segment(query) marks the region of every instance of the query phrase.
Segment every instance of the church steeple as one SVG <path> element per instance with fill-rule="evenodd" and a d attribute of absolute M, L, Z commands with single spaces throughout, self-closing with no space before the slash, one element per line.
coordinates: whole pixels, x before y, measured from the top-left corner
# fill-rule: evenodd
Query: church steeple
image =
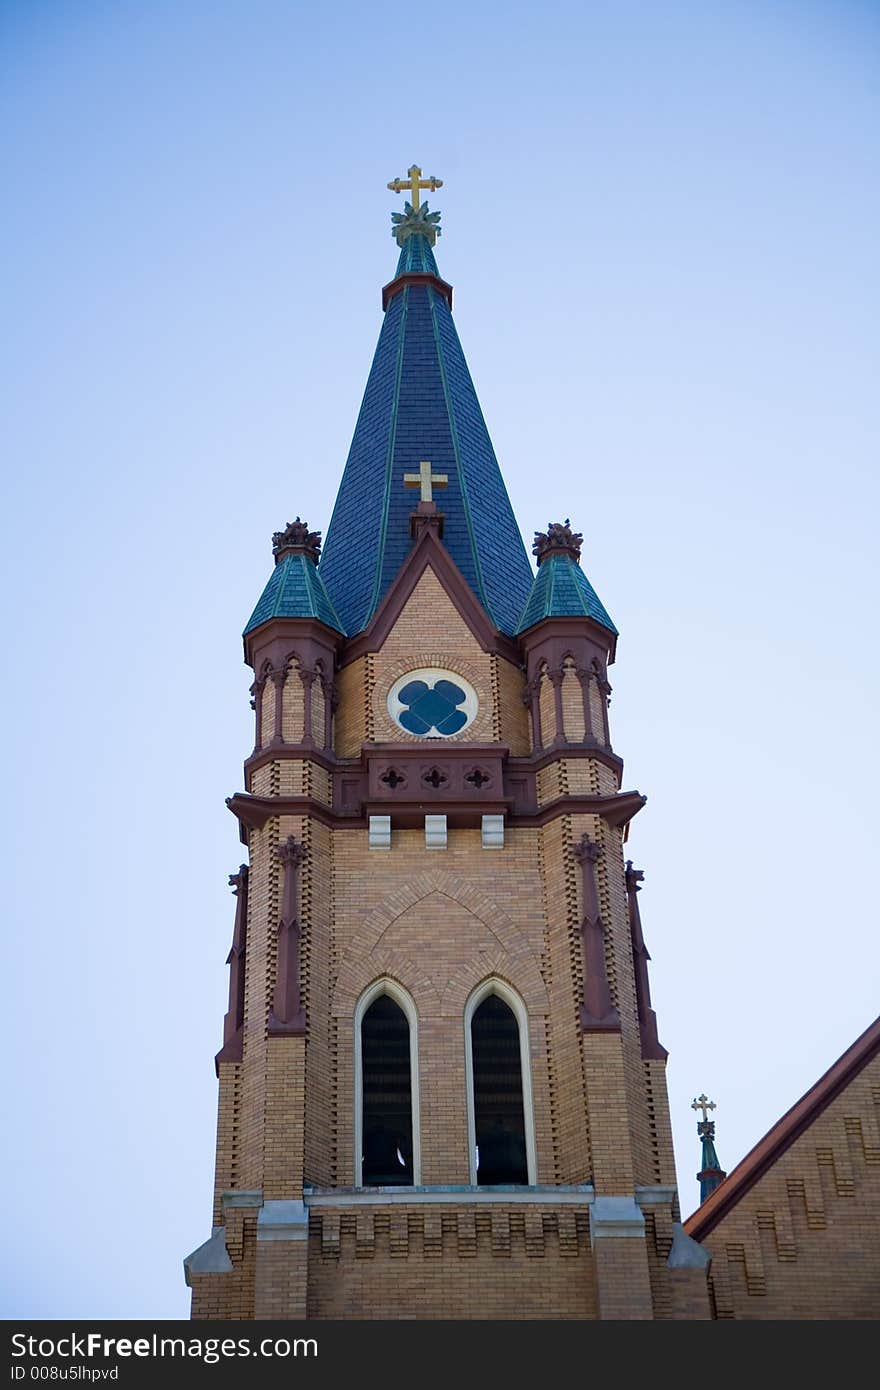
<path fill-rule="evenodd" d="M 240 870 L 223 1048 L 217 1058 L 219 1097 L 213 1234 L 185 1263 L 196 1318 L 653 1318 L 709 1312 L 704 1262 L 696 1269 L 693 1242 L 672 1243 L 678 1213 L 663 1050 L 657 1037 L 638 902 L 641 873 L 623 860 L 623 838 L 646 798 L 622 784 L 623 763 L 611 744 L 608 673 L 618 633 L 580 566 L 580 538 L 566 520 L 537 535 L 534 579 L 450 314 L 452 294 L 434 260 L 440 219 L 418 196 L 441 183 L 414 166 L 392 187 L 410 196 L 393 223 L 400 259 L 383 295 L 385 319 L 325 544 L 299 517 L 273 536 L 274 570 L 244 633 L 255 727 L 242 788 L 227 799 L 248 858 Z"/>
<path fill-rule="evenodd" d="M 421 170 L 412 165 L 409 180 L 396 180 L 388 187 L 415 190 L 392 228 L 400 249 L 396 275 L 383 291 L 385 317 L 320 563 L 320 574 L 345 631 L 353 636 L 365 629 L 410 551 L 412 499 L 404 487 L 404 475 L 418 472 L 424 459 L 449 480 L 442 500 L 444 545 L 496 628 L 510 636 L 515 632 L 532 584 L 532 573 L 451 314 L 452 288 L 441 279 L 432 247 L 439 233 L 439 215 L 418 202 L 417 188 L 440 187 L 440 179 L 420 180 Z"/>

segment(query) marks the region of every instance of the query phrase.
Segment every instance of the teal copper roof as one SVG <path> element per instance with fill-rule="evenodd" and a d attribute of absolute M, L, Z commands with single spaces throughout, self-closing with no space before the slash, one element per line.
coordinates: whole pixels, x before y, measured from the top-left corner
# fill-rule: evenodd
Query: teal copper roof
<path fill-rule="evenodd" d="M 548 554 L 541 564 L 516 629 L 517 633 L 523 632 L 545 619 L 559 617 L 588 617 L 616 635 L 617 630 L 578 562 L 566 550 Z"/>
<path fill-rule="evenodd" d="M 406 280 L 406 276 L 439 276 L 428 235 L 413 231 L 402 241 L 398 267 L 323 550 L 319 572 L 346 632 L 352 636 L 365 629 L 411 550 L 410 519 L 420 494 L 404 486 L 404 473 L 418 473 L 420 461 L 429 460 L 434 473 L 447 475 L 448 485 L 434 497 L 445 519 L 442 543 L 497 628 L 512 636 L 532 585 L 531 570 L 451 314 L 447 285 Z"/>
<path fill-rule="evenodd" d="M 244 631 L 245 635 L 272 618 L 314 618 L 344 635 L 345 631 L 312 558 L 305 553 L 287 553 L 278 562 Z"/>
<path fill-rule="evenodd" d="M 395 277 L 410 273 L 427 273 L 440 277 L 433 251 L 426 236 L 419 234 L 408 236 L 401 248 Z"/>

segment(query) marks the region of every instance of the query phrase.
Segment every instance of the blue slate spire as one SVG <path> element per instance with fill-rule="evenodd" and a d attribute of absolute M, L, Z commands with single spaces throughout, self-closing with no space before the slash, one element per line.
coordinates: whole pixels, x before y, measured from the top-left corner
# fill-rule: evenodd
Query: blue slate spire
<path fill-rule="evenodd" d="M 436 499 L 445 519 L 442 542 L 497 628 L 512 636 L 532 585 L 532 573 L 451 315 L 451 287 L 441 280 L 431 245 L 439 231 L 424 203 L 415 214 L 409 206 L 395 233 L 401 248 L 396 277 L 384 290 L 385 316 L 318 570 L 346 632 L 352 636 L 365 629 L 411 549 L 410 518 L 419 496 L 404 486 L 404 473 L 418 473 L 421 460 L 429 460 L 434 472 L 448 476 L 448 485 Z"/>
<path fill-rule="evenodd" d="M 547 618 L 588 617 L 617 636 L 617 629 L 580 566 L 581 534 L 573 533 L 567 520 L 564 524 L 550 523 L 547 533 L 537 533 L 533 549 L 538 558 L 539 570 L 515 630 L 520 634 Z"/>

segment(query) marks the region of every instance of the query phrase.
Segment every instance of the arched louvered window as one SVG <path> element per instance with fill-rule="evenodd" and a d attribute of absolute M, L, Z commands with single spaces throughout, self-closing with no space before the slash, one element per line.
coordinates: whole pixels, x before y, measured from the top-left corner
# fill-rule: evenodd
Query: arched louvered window
<path fill-rule="evenodd" d="M 418 1062 L 415 1009 L 409 997 L 390 981 L 380 981 L 363 996 L 356 1012 L 356 1184 L 367 1186 L 408 1186 L 419 1182 L 418 1087 Z"/>
<path fill-rule="evenodd" d="M 526 1011 L 517 996 L 499 981 L 490 981 L 472 996 L 466 1011 L 466 1034 L 471 1182 L 481 1186 L 535 1183 L 535 1156 Z"/>

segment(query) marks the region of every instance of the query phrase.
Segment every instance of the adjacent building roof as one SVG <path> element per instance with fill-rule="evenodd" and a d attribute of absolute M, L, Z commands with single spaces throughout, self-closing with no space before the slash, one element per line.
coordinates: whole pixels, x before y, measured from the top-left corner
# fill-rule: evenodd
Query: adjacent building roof
<path fill-rule="evenodd" d="M 617 630 L 578 562 L 566 551 L 548 554 L 542 561 L 515 631 L 520 634 L 548 617 L 589 617 L 616 635 Z"/>
<path fill-rule="evenodd" d="M 420 494 L 404 485 L 404 473 L 418 473 L 420 461 L 429 460 L 434 474 L 447 475 L 448 485 L 434 494 L 445 519 L 442 542 L 497 628 L 513 636 L 532 585 L 532 572 L 451 315 L 449 287 L 441 281 L 428 236 L 417 232 L 403 240 L 395 279 L 386 289 L 387 309 L 320 563 L 320 574 L 344 629 L 352 636 L 364 630 L 411 549 L 410 520 Z"/>
<path fill-rule="evenodd" d="M 244 631 L 245 635 L 272 618 L 312 618 L 345 635 L 345 631 L 313 560 L 305 553 L 288 553 L 279 560 Z"/>
<path fill-rule="evenodd" d="M 698 1241 L 704 1239 L 740 1199 L 745 1195 L 855 1077 L 880 1051 L 880 1018 L 879 1016 L 819 1080 L 777 1123 L 713 1192 L 687 1221 L 684 1228 L 687 1234 Z"/>

